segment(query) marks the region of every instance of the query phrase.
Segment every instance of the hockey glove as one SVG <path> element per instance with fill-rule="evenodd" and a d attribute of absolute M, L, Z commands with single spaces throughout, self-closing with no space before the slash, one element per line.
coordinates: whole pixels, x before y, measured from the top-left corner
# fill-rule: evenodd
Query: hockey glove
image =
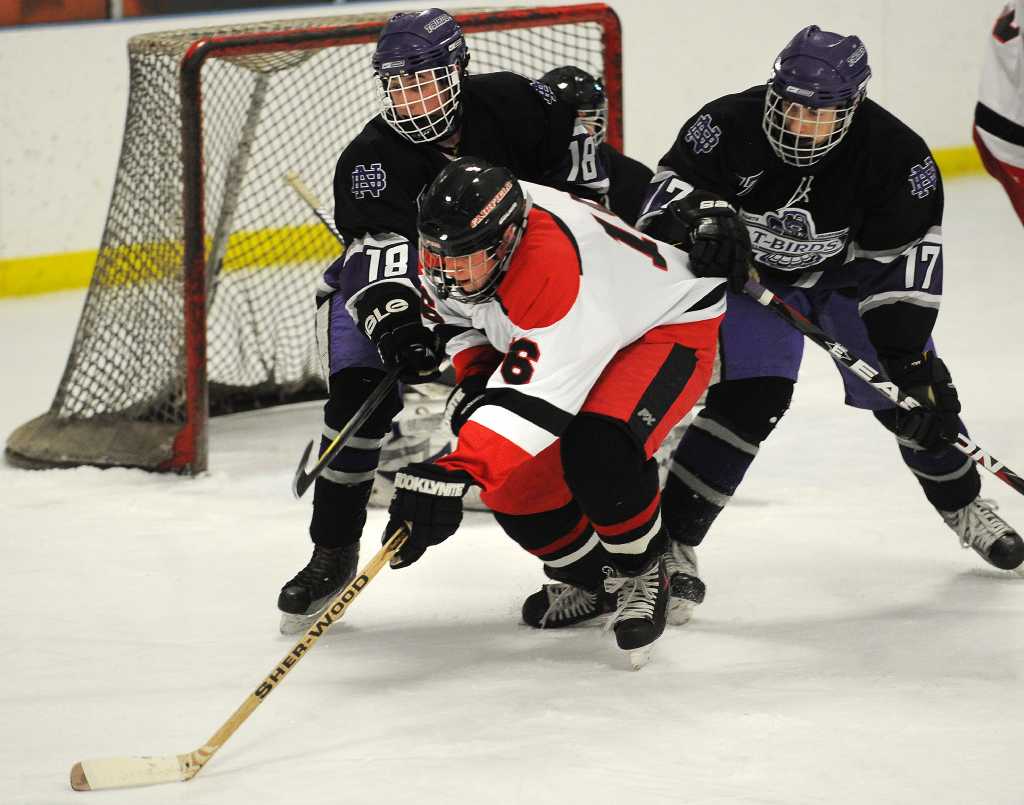
<path fill-rule="evenodd" d="M 404 521 L 411 525 L 410 536 L 391 562 L 392 567 L 399 568 L 411 565 L 421 557 L 428 547 L 439 544 L 456 532 L 461 522 L 463 511 L 462 499 L 472 481 L 468 474 L 460 471 L 452 472 L 432 463 L 409 464 L 397 473 L 394 482 L 395 491 L 389 508 L 390 520 L 385 530 L 383 544 Z"/>
<path fill-rule="evenodd" d="M 376 346 L 383 362 L 387 368 L 401 367 L 400 380 L 407 385 L 434 381 L 438 376 L 438 368 L 443 356 L 443 349 L 435 333 L 423 325 L 420 315 L 420 299 L 410 287 L 394 282 L 382 282 L 370 288 L 356 300 L 355 305 L 360 328 Z"/>
<path fill-rule="evenodd" d="M 740 294 L 747 279 L 751 245 L 746 225 L 727 201 L 708 191 L 695 190 L 682 198 L 671 202 L 667 206 L 669 216 L 683 224 L 679 247 L 689 253 L 691 270 L 699 277 L 722 277 L 727 279 L 730 290 Z"/>
<path fill-rule="evenodd" d="M 474 374 L 467 377 L 452 390 L 448 397 L 443 417 L 443 423 L 450 428 L 453 435 L 457 436 L 461 428 L 469 418 L 473 412 L 483 401 L 488 379 L 488 374 Z"/>
<path fill-rule="evenodd" d="M 934 450 L 956 443 L 960 425 L 958 414 L 961 410 L 959 398 L 949 372 L 944 362 L 929 351 L 920 356 L 883 362 L 886 371 L 890 378 L 904 393 L 922 403 L 922 407 L 909 410 L 898 409 L 896 436 L 901 442 L 917 449 Z"/>

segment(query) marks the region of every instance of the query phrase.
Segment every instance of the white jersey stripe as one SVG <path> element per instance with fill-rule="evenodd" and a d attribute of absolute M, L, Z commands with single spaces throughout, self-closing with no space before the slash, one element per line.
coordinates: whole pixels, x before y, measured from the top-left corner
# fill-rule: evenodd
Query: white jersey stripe
<path fill-rule="evenodd" d="M 472 413 L 471 421 L 483 426 L 517 445 L 531 455 L 537 455 L 556 440 L 556 436 L 525 418 L 505 408 L 494 405 L 483 405 Z"/>

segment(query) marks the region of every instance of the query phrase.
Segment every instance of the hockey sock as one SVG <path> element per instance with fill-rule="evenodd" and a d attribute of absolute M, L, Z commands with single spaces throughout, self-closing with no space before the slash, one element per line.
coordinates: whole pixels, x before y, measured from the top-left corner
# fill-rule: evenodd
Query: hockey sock
<path fill-rule="evenodd" d="M 624 423 L 618 420 L 591 414 L 580 414 L 562 435 L 561 450 L 566 482 L 616 567 L 627 573 L 633 573 L 649 565 L 664 547 L 664 532 L 661 522 L 657 462 L 646 458 L 642 448 Z"/>
<path fill-rule="evenodd" d="M 900 451 L 906 465 L 915 476 L 929 502 L 939 511 L 950 512 L 959 510 L 975 499 L 980 492 L 981 480 L 975 463 L 953 446 L 931 451 L 917 450 L 901 445 Z M 895 427 L 895 408 L 875 412 L 875 417 L 888 429 Z M 966 428 L 961 420 L 959 432 L 968 435 Z"/>
<path fill-rule="evenodd" d="M 397 389 L 373 414 L 337 454 L 315 482 L 312 518 L 309 531 L 314 543 L 328 547 L 336 547 L 359 542 L 366 519 L 366 510 L 380 456 L 381 447 L 392 420 L 402 407 Z M 320 447 L 321 454 L 349 420 L 381 377 L 380 370 L 351 366 L 332 375 L 330 383 L 331 393 L 324 409 L 324 423 Z"/>
<path fill-rule="evenodd" d="M 665 525 L 670 538 L 691 546 L 699 545 L 715 519 L 731 498 L 758 452 L 761 443 L 773 430 L 788 408 L 792 396 L 793 382 L 784 378 L 766 377 L 720 382 L 709 389 L 705 407 L 684 434 L 672 457 L 663 494 L 662 506 Z"/>
<path fill-rule="evenodd" d="M 602 568 L 610 561 L 592 526 L 575 501 L 570 501 L 567 505 L 551 511 L 522 515 L 513 515 L 495 512 L 495 518 L 506 534 L 527 551 L 543 561 L 546 575 L 555 580 L 566 582 L 593 592 L 598 590 L 603 579 Z"/>

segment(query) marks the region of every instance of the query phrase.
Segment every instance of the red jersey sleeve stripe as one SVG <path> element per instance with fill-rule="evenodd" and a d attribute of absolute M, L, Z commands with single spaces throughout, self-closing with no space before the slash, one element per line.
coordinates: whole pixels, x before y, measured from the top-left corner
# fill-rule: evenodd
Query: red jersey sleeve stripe
<path fill-rule="evenodd" d="M 577 244 L 567 227 L 550 212 L 539 207 L 533 207 L 528 218 L 529 237 L 522 240 L 497 291 L 497 299 L 511 322 L 523 330 L 540 329 L 551 325 L 563 319 L 573 307 L 579 293 L 582 267 Z"/>

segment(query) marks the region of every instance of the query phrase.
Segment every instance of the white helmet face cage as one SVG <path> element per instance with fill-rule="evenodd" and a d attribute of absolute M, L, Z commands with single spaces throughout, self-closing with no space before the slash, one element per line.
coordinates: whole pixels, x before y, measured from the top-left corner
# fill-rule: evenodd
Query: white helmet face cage
<path fill-rule="evenodd" d="M 854 114 L 864 96 L 862 91 L 857 97 L 834 106 L 819 108 L 805 106 L 780 95 L 770 82 L 767 88 L 762 127 L 774 152 L 786 164 L 799 167 L 807 167 L 815 164 L 842 141 L 852 124 Z M 801 126 L 806 132 L 809 128 L 816 134 L 799 136 L 791 130 Z"/>
<path fill-rule="evenodd" d="M 420 70 L 414 73 L 379 78 L 378 89 L 383 118 L 391 128 L 411 142 L 422 143 L 443 139 L 452 133 L 457 121 L 461 88 L 461 72 L 458 64 Z"/>
<path fill-rule="evenodd" d="M 582 108 L 577 110 L 577 121 L 583 124 L 591 134 L 595 144 L 599 145 L 604 142 L 606 134 L 607 124 L 607 111 L 608 113 L 607 101 L 599 107 L 595 108 Z"/>
<path fill-rule="evenodd" d="M 490 300 L 494 295 L 505 271 L 522 237 L 526 222 L 510 223 L 505 229 L 498 243 L 463 256 L 448 256 L 441 254 L 440 245 L 420 236 L 419 264 L 422 274 L 431 284 L 440 299 L 451 299 L 470 304 L 479 304 Z"/>

